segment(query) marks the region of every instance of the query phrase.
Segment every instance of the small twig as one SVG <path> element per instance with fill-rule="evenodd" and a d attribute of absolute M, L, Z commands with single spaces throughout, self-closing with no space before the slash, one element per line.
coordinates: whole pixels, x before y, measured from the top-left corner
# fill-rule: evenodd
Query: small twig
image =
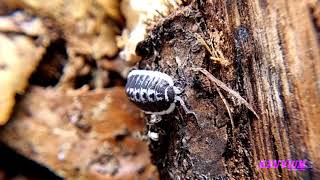
<path fill-rule="evenodd" d="M 206 49 L 210 54 L 211 55 L 210 59 L 220 63 L 221 64 L 225 66 L 231 65 L 230 64 L 230 63 L 224 56 L 218 44 L 214 45 L 214 36 L 211 32 L 210 35 L 210 39 L 209 43 L 206 42 L 204 38 L 199 35 L 198 33 L 194 33 L 196 38 L 197 38 L 197 41 L 201 43 Z"/>
<path fill-rule="evenodd" d="M 210 55 L 213 56 L 214 54 L 212 50 L 214 48 L 211 49 L 203 38 L 197 33 L 195 33 L 197 40 L 203 45 L 204 45 L 207 50 L 208 52 L 209 50 Z"/>
<path fill-rule="evenodd" d="M 234 129 L 234 123 L 230 108 L 230 107 L 227 101 L 224 97 L 220 90 L 220 89 L 216 84 L 215 82 L 214 85 L 217 90 L 220 97 L 225 105 L 226 109 L 227 109 L 228 113 L 231 123 L 232 129 Z"/>
<path fill-rule="evenodd" d="M 165 18 L 165 15 L 161 12 L 158 10 L 154 10 L 163 18 Z"/>
<path fill-rule="evenodd" d="M 235 97 L 243 104 L 252 112 L 253 112 L 255 116 L 259 119 L 259 118 L 258 114 L 254 111 L 253 107 L 243 98 L 241 97 L 239 93 L 235 91 L 230 88 L 224 83 L 218 79 L 213 76 L 213 75 L 203 68 L 191 68 L 192 70 L 199 71 L 205 75 L 213 82 L 218 86 L 226 91 Z"/>

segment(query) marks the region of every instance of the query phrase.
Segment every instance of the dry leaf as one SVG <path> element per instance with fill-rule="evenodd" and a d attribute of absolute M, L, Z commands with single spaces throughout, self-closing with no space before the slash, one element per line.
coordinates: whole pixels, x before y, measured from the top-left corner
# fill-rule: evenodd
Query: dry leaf
<path fill-rule="evenodd" d="M 122 0 L 121 3 L 121 12 L 123 13 L 126 20 L 126 28 L 122 33 L 121 37 L 118 37 L 118 44 L 121 49 L 124 43 L 125 44 L 124 49 L 120 53 L 121 58 L 127 60 L 131 65 L 139 61 L 140 57 L 136 55 L 135 51 L 137 44 L 145 38 L 147 26 L 145 21 L 151 20 L 160 15 L 165 15 L 169 12 L 171 7 L 177 7 L 177 3 L 175 1 L 161 0 Z"/>
<path fill-rule="evenodd" d="M 24 14 L 20 13 L 16 13 L 11 16 L 6 16 L 0 17 L 0 31 L 25 33 L 33 36 L 40 35 L 41 39 L 36 42 L 30 37 L 22 35 L 0 33 L 0 87 L 1 91 L 0 102 L 0 124 L 2 125 L 6 123 L 9 118 L 15 102 L 15 97 L 16 93 L 22 94 L 25 88 L 28 84 L 29 77 L 37 66 L 43 55 L 46 47 L 49 43 L 49 39 L 42 37 L 46 32 L 40 20 L 35 18 L 31 19 Z"/>

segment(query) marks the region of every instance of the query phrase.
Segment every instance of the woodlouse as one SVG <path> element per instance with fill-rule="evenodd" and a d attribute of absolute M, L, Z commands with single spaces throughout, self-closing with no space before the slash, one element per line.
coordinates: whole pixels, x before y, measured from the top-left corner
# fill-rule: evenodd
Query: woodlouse
<path fill-rule="evenodd" d="M 172 78 L 168 75 L 164 73 L 158 71 L 144 70 L 133 70 L 128 74 L 127 83 L 125 89 L 129 99 L 133 102 L 146 113 L 149 114 L 161 115 L 168 114 L 174 111 L 175 107 L 177 101 L 179 101 L 181 105 L 187 113 L 195 114 L 193 112 L 189 111 L 181 97 L 178 95 L 183 92 L 179 88 L 175 86 Z"/>

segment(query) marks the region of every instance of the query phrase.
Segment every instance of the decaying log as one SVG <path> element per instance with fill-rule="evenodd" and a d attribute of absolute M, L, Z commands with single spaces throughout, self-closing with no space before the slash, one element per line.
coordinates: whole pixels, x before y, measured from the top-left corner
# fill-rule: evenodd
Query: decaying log
<path fill-rule="evenodd" d="M 235 1 L 195 0 L 159 22 L 149 33 L 148 37 L 138 45 L 137 53 L 143 57 L 141 62 L 137 66 L 141 69 L 157 70 L 169 74 L 175 81 L 177 86 L 184 88 L 183 98 L 190 109 L 194 111 L 198 117 L 197 122 L 193 117 L 186 114 L 180 106 L 172 114 L 154 117 L 147 116 L 148 122 L 151 118 L 162 121 L 158 123 L 148 125 L 149 131 L 159 133 L 160 137 L 159 141 L 153 141 L 150 147 L 153 154 L 153 160 L 159 169 L 161 177 L 175 179 L 206 179 L 221 178 L 242 179 L 251 178 L 258 179 L 297 178 L 316 179 L 320 177 L 320 130 L 319 126 L 320 112 L 320 93 L 319 2 L 310 0 L 301 0 L 290 3 L 283 0 L 276 1 L 266 0 L 245 0 Z M 250 103 L 259 116 L 258 118 L 236 98 L 226 91 L 220 89 L 221 95 L 210 80 L 202 74 L 190 70 L 196 67 L 201 67 L 209 71 L 213 76 L 238 93 Z M 297 171 L 286 168 L 259 169 L 259 160 L 308 160 L 312 168 Z M 234 123 L 233 128 L 230 118 L 230 113 Z"/>

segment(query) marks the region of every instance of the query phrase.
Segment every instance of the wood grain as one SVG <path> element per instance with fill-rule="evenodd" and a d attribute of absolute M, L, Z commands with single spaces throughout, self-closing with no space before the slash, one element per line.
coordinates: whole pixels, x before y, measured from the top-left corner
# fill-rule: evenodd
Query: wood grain
<path fill-rule="evenodd" d="M 137 51 L 143 58 L 138 68 L 157 70 L 170 74 L 178 84 L 185 84 L 185 92 L 183 97 L 190 108 L 198 114 L 200 129 L 196 126 L 192 118 L 187 116 L 180 108 L 171 115 L 157 118 L 162 118 L 161 122 L 150 127 L 154 131 L 163 131 L 161 140 L 152 144 L 151 148 L 162 177 L 173 178 L 221 178 L 242 179 L 252 178 L 257 179 L 290 179 L 294 178 L 303 179 L 316 179 L 320 177 L 320 128 L 319 124 L 320 114 L 320 60 L 319 37 L 319 2 L 310 0 L 291 1 L 251 0 L 206 1 L 198 0 L 192 2 L 161 21 L 150 32 L 145 41 L 139 44 Z M 258 120 L 245 106 L 240 106 L 234 98 L 226 93 L 224 95 L 231 105 L 232 113 L 236 127 L 232 129 L 225 106 L 210 82 L 202 75 L 189 71 L 195 67 L 201 67 L 206 69 L 216 77 L 237 92 L 253 106 L 261 118 Z M 286 168 L 266 169 L 259 169 L 260 160 L 288 160 L 309 160 L 312 164 L 312 168 L 304 171 L 293 171 Z M 213 61 L 209 52 L 197 39 L 195 34 L 201 35 L 206 42 L 210 44 L 210 34 L 214 34 L 215 50 L 219 48 L 231 65 L 226 65 Z"/>

